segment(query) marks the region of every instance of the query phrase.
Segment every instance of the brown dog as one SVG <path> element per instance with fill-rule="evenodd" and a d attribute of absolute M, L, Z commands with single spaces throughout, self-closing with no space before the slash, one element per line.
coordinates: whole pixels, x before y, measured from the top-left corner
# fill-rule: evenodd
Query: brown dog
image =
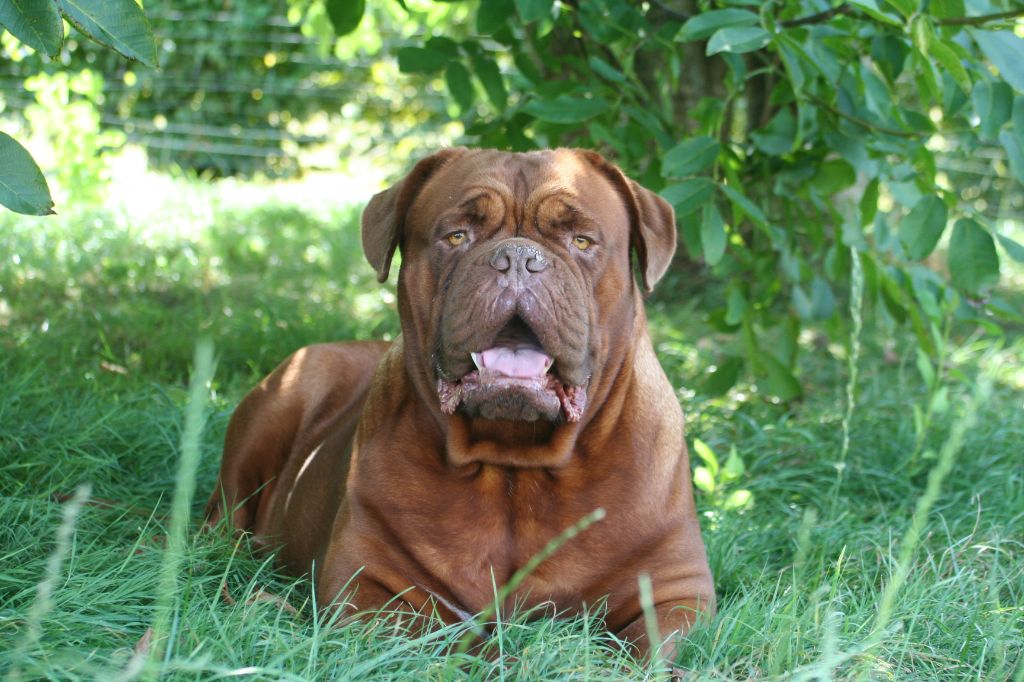
<path fill-rule="evenodd" d="M 633 278 L 632 251 L 637 254 L 642 285 L 649 290 L 665 272 L 675 249 L 676 230 L 672 208 L 594 152 L 564 149 L 521 154 L 451 148 L 422 160 L 402 182 L 372 198 L 362 218 L 363 246 L 383 282 L 396 248 L 402 251 L 397 295 L 403 335 L 391 345 L 373 342 L 314 345 L 297 351 L 245 398 L 230 422 L 219 481 L 207 508 L 211 522 L 224 518 L 278 550 L 279 563 L 294 574 L 314 573 L 318 603 L 366 613 L 383 606 L 455 622 L 488 608 L 500 586 L 559 534 L 599 508 L 607 514 L 540 564 L 509 596 L 506 606 L 550 604 L 561 614 L 606 600 L 606 627 L 647 650 L 645 621 L 639 598 L 638 577 L 649 575 L 660 633 L 685 635 L 699 611 L 714 611 L 714 591 L 695 512 L 681 409 L 649 341 L 640 288 Z"/>

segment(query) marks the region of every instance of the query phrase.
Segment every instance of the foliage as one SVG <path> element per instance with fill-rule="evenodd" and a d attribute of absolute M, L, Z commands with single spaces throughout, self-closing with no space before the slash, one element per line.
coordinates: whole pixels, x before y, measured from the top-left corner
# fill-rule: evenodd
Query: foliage
<path fill-rule="evenodd" d="M 1009 0 L 859 1 L 827 5 L 818 1 L 755 3 L 744 0 L 681 2 L 492 0 L 462 3 L 475 9 L 471 23 L 424 23 L 426 35 L 393 53 L 413 82 L 444 81 L 470 143 L 519 150 L 562 145 L 597 147 L 641 182 L 658 191 L 675 206 L 685 253 L 726 283 L 723 304 L 711 315 L 716 328 L 733 334 L 706 386 L 726 391 L 747 368 L 761 393 L 788 400 L 803 394 L 796 370 L 799 330 L 813 323 L 844 339 L 846 323 L 836 302 L 848 282 L 852 257 L 862 260 L 868 304 L 886 319 L 911 325 L 923 349 L 934 358 L 944 318 L 971 319 L 998 334 L 996 323 L 1023 319 L 994 288 L 999 281 L 1000 251 L 1019 261 L 1024 249 L 1001 231 L 998 218 L 1021 208 L 1024 167 L 1024 40 L 1013 32 L 1023 11 Z M 948 235 L 948 258 L 942 263 L 932 254 Z"/>
<path fill-rule="evenodd" d="M 156 61 L 156 48 L 151 29 L 141 8 L 132 0 L 0 0 L 0 26 L 31 49 L 51 57 L 57 56 L 64 41 L 64 19 L 72 24 L 84 35 L 130 59 L 134 59 L 153 67 Z M 45 215 L 52 213 L 53 202 L 44 177 L 33 159 L 22 146 L 5 133 L 0 136 L 0 193 L 0 204 L 19 213 Z"/>
<path fill-rule="evenodd" d="M 105 152 L 124 145 L 124 134 L 115 130 L 104 129 L 101 125 L 101 115 L 93 103 L 101 99 L 103 82 L 94 71 L 84 70 L 77 73 L 58 72 L 51 75 L 40 73 L 25 80 L 25 89 L 34 95 L 35 103 L 26 107 L 23 113 L 32 138 L 38 138 L 42 141 L 36 146 L 38 161 L 55 182 L 51 190 L 59 203 L 67 204 L 73 201 L 78 205 L 103 202 L 108 185 L 110 160 Z"/>
<path fill-rule="evenodd" d="M 374 154 L 373 144 L 385 140 L 400 141 L 425 125 L 431 134 L 446 104 L 441 93 L 423 92 L 402 106 L 395 105 L 401 89 L 396 68 L 373 57 L 376 52 L 396 49 L 416 26 L 403 20 L 401 7 L 375 4 L 363 13 L 360 3 L 341 2 L 326 6 L 275 0 L 234 0 L 229 3 L 211 3 L 204 0 L 150 0 L 145 4 L 148 20 L 159 45 L 155 69 L 126 61 L 94 44 L 70 36 L 53 61 L 32 54 L 25 45 L 6 40 L 0 55 L 0 79 L 13 86 L 0 97 L 15 114 L 23 109 L 17 86 L 38 73 L 91 71 L 104 79 L 100 97 L 91 100 L 99 110 L 104 128 L 124 132 L 128 140 L 145 147 L 153 167 L 182 168 L 217 176 L 261 174 L 292 177 L 311 165 L 335 169 L 348 158 Z M 322 38 L 333 35 L 332 20 L 359 19 L 360 31 L 342 46 Z M 439 15 L 451 14 L 442 7 Z"/>
<path fill-rule="evenodd" d="M 694 468 L 693 482 L 696 488 L 708 497 L 713 507 L 728 510 L 743 509 L 749 507 L 753 501 L 750 491 L 746 489 L 737 489 L 727 493 L 727 488 L 741 478 L 745 471 L 745 466 L 735 446 L 731 447 L 729 455 L 724 463 L 720 463 L 718 457 L 711 447 L 697 437 L 693 442 L 693 449 L 701 464 Z"/>

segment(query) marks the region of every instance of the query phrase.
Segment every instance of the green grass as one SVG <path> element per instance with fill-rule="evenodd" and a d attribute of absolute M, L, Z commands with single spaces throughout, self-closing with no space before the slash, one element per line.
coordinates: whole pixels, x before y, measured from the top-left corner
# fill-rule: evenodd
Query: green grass
<path fill-rule="evenodd" d="M 276 576 L 271 563 L 228 536 L 195 533 L 203 499 L 213 485 L 226 421 L 246 389 L 296 347 L 317 340 L 380 337 L 397 331 L 392 289 L 378 287 L 360 252 L 355 209 L 222 201 L 188 183 L 145 217 L 113 207 L 38 220 L 0 214 L 0 673 L 15 679 L 213 678 L 292 679 L 645 679 L 661 673 L 623 653 L 594 618 L 529 620 L 529 614 L 499 614 L 500 626 L 484 652 L 452 653 L 465 628 L 450 627 L 413 640 L 378 623 L 332 626 L 316 616 L 307 582 Z M 838 477 L 847 374 L 842 348 L 809 342 L 802 348 L 806 401 L 788 408 L 759 399 L 744 385 L 718 401 L 693 394 L 720 341 L 700 320 L 707 300 L 679 303 L 677 286 L 668 286 L 651 301 L 652 322 L 661 355 L 686 409 L 689 431 L 723 458 L 733 445 L 745 466 L 742 474 L 699 501 L 721 612 L 693 632 L 677 663 L 700 679 L 1023 679 L 1024 671 L 1024 342 L 1011 334 L 1000 347 L 963 329 L 949 361 L 951 411 L 929 432 L 926 448 L 940 454 L 960 419 L 976 417 L 941 484 L 883 628 L 877 632 L 880 597 L 890 581 L 935 460 L 912 461 L 916 441 L 911 406 L 926 399 L 908 337 L 875 321 L 870 307 L 846 468 Z M 172 505 L 184 453 L 197 455 L 190 529 L 179 551 Z M 197 340 L 213 341 L 213 381 L 199 384 L 190 424 L 196 436 L 183 436 Z M 721 504 L 729 492 L 750 490 L 753 503 L 739 510 Z M 974 386 L 991 376 L 991 395 L 973 409 Z M 154 624 L 158 639 L 143 656 L 132 650 Z M 69 499 L 87 481 L 93 501 L 77 508 Z M 284 598 L 299 612 L 285 610 L 280 600 L 254 599 L 262 589 Z"/>

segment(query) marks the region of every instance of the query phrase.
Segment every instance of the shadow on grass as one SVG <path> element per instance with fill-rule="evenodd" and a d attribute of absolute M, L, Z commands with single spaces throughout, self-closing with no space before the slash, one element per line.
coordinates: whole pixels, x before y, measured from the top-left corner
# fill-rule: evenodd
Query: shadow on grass
<path fill-rule="evenodd" d="M 0 348 L 22 363 L 46 366 L 48 379 L 70 385 L 93 381 L 103 373 L 183 384 L 196 338 L 209 337 L 217 349 L 220 381 L 251 380 L 266 373 L 292 351 L 311 342 L 340 339 L 380 337 L 397 332 L 392 290 L 377 284 L 360 248 L 357 209 L 341 210 L 327 219 L 316 219 L 294 206 L 269 205 L 249 210 L 221 212 L 195 230 L 162 230 L 157 226 L 132 226 L 103 213 L 43 221 L 18 221 L 0 228 L 0 253 L 6 254 L 0 277 Z"/>

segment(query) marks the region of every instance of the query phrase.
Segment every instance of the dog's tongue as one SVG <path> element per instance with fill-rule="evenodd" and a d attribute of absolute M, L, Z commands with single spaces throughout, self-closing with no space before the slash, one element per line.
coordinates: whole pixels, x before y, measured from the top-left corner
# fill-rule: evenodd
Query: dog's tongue
<path fill-rule="evenodd" d="M 552 363 L 551 357 L 538 350 L 530 348 L 515 348 L 500 346 L 482 351 L 479 356 L 481 361 L 482 368 L 515 378 L 526 378 L 543 377 Z"/>

